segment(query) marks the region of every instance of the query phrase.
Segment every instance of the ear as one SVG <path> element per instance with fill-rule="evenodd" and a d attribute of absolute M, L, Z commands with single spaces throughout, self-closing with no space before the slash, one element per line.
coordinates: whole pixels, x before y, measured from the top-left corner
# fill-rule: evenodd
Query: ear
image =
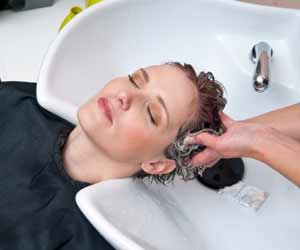
<path fill-rule="evenodd" d="M 149 161 L 143 162 L 141 166 L 144 171 L 150 174 L 165 174 L 169 173 L 175 169 L 176 167 L 176 162 L 173 160 L 164 158 L 156 161 Z"/>

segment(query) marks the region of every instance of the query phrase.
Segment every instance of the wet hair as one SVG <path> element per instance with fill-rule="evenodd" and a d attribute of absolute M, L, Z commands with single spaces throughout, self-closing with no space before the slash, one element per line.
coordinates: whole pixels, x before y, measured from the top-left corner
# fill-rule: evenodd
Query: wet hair
<path fill-rule="evenodd" d="M 142 170 L 141 170 L 133 176 L 136 179 L 147 179 L 151 182 L 166 184 L 172 182 L 177 175 L 181 177 L 185 181 L 194 179 L 205 166 L 200 166 L 192 167 L 190 163 L 191 158 L 197 153 L 205 149 L 205 146 L 196 144 L 186 145 L 183 143 L 186 136 L 200 131 L 212 133 L 218 135 L 222 134 L 224 132 L 225 128 L 220 119 L 220 112 L 224 109 L 227 102 L 226 98 L 224 96 L 224 91 L 225 89 L 221 83 L 216 80 L 211 72 L 201 72 L 197 75 L 192 65 L 186 63 L 182 64 L 178 62 L 169 62 L 165 65 L 170 65 L 178 68 L 184 72 L 188 78 L 193 82 L 197 89 L 198 97 L 198 107 L 193 118 L 181 127 L 178 132 L 174 142 L 167 146 L 167 148 L 163 151 L 166 158 L 175 160 L 176 164 L 176 168 L 172 172 L 164 174 L 149 174 Z"/>

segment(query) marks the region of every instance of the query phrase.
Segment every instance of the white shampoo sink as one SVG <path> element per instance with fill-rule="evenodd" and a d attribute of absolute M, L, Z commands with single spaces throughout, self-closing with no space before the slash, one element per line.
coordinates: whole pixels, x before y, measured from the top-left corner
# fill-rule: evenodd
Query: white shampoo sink
<path fill-rule="evenodd" d="M 60 33 L 49 49 L 41 68 L 37 90 L 38 101 L 42 106 L 72 122 L 77 124 L 76 113 L 78 107 L 101 88 L 113 77 L 127 74 L 140 67 L 171 61 L 187 62 L 196 66 L 197 70 L 211 71 L 219 81 L 223 83 L 227 91 L 228 104 L 224 112 L 238 120 L 261 114 L 274 109 L 300 102 L 300 52 L 299 48 L 300 26 L 300 11 L 260 6 L 228 0 L 165 0 L 161 1 L 147 0 L 107 0 L 84 11 L 74 18 Z M 87 187 L 79 192 L 76 199 L 81 210 L 98 231 L 117 249 L 124 250 L 246 250 L 298 250 L 300 246 L 300 193 L 299 188 L 262 163 L 252 159 L 244 159 L 246 170 L 244 182 L 257 187 L 269 193 L 269 197 L 260 209 L 256 212 L 228 199 L 205 187 L 196 181 L 186 183 L 176 178 L 174 185 L 164 186 L 139 182 L 133 182 L 131 178 L 119 180 L 111 180 Z M 271 46 L 274 52 L 271 68 L 271 79 L 269 88 L 263 93 L 254 92 L 252 81 L 255 66 L 248 58 L 253 45 L 264 40 Z"/>

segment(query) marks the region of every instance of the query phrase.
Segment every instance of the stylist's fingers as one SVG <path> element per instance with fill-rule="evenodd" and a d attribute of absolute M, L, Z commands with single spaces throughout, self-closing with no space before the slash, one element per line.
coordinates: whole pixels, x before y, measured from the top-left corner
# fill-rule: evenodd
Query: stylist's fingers
<path fill-rule="evenodd" d="M 218 136 L 204 132 L 192 136 L 188 136 L 184 141 L 185 144 L 201 144 L 210 147 L 214 149 L 216 148 L 216 143 L 218 139 Z M 231 126 L 236 122 L 223 112 L 222 113 L 221 111 L 220 116 L 222 122 L 225 126 L 227 128 L 231 127 Z"/>
<path fill-rule="evenodd" d="M 221 158 L 222 157 L 218 157 L 218 158 L 212 161 L 206 163 L 205 166 L 207 168 L 214 166 Z"/>
<path fill-rule="evenodd" d="M 211 148 L 215 149 L 216 145 L 216 142 L 218 138 L 218 136 L 214 135 L 205 132 L 189 137 L 185 138 L 184 143 L 189 144 L 199 144 L 207 146 Z"/>
<path fill-rule="evenodd" d="M 227 115 L 223 112 L 222 113 L 221 111 L 220 116 L 222 122 L 225 126 L 227 128 L 231 127 L 235 121 L 232 119 Z"/>
<path fill-rule="evenodd" d="M 220 155 L 215 151 L 209 148 L 206 148 L 205 150 L 199 153 L 192 158 L 192 162 L 191 162 L 193 166 L 202 165 L 211 165 L 216 162 L 220 159 Z"/>

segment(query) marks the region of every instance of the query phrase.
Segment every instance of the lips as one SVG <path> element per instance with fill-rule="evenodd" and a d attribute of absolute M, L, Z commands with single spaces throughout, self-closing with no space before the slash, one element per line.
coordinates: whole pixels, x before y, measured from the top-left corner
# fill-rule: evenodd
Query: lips
<path fill-rule="evenodd" d="M 112 109 L 111 105 L 108 100 L 108 99 L 104 97 L 100 97 L 97 102 L 99 107 L 103 112 L 104 114 L 111 123 L 113 122 L 112 113 Z"/>

